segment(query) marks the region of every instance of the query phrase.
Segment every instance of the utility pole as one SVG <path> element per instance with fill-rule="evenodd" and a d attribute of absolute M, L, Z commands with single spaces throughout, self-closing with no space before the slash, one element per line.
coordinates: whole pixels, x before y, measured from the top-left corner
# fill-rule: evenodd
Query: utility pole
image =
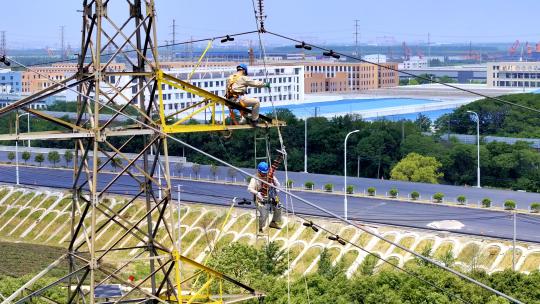
<path fill-rule="evenodd" d="M 65 26 L 61 25 L 63 26 L 60 26 L 60 43 L 61 53 L 60 57 L 62 60 L 65 59 L 65 35 L 64 37 Z"/>
<path fill-rule="evenodd" d="M 176 43 L 176 29 L 177 27 L 175 18 L 174 20 L 173 18 L 171 27 L 172 29 L 172 33 L 171 31 L 172 39 L 171 44 L 173 44 L 169 47 L 168 48 L 169 56 L 168 60 L 173 60 L 174 56 L 174 51 Z"/>
<path fill-rule="evenodd" d="M 357 19 L 354 20 L 355 24 L 355 33 L 354 31 L 355 39 L 355 53 L 354 55 L 359 57 L 361 56 L 359 52 L 359 44 L 358 46 L 359 38 L 358 40 L 359 34 L 359 23 L 358 25 L 359 20 Z"/>
<path fill-rule="evenodd" d="M 428 51 L 427 66 L 428 67 L 430 66 L 431 54 L 431 47 L 430 34 L 428 31 L 427 43 L 428 47 Z"/>
<path fill-rule="evenodd" d="M 0 38 L 0 55 L 6 55 L 7 51 L 6 42 L 6 31 L 4 30 L 0 32 L 1 33 Z"/>

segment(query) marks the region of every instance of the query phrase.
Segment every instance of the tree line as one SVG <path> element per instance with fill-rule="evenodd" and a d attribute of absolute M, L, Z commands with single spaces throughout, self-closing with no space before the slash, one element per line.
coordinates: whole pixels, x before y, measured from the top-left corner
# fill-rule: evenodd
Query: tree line
<path fill-rule="evenodd" d="M 361 130 L 349 138 L 347 163 L 349 175 L 383 179 L 392 178 L 392 170 L 400 161 L 412 153 L 434 158 L 436 167 L 435 179 L 431 178 L 423 182 L 435 182 L 456 185 L 476 185 L 476 146 L 461 143 L 453 139 L 444 142 L 439 135 L 449 132 L 475 134 L 475 123 L 465 111 L 476 110 L 480 113 L 482 134 L 506 135 L 529 135 L 540 134 L 540 119 L 533 113 L 483 100 L 462 107 L 432 123 L 426 116 L 419 114 L 416 120 L 389 121 L 384 119 L 365 121 L 355 114 L 331 118 L 311 117 L 307 119 L 307 129 L 308 172 L 338 175 L 343 175 L 343 141 L 346 134 L 352 130 Z M 540 154 L 523 141 L 512 145 L 499 143 L 481 143 L 481 157 L 482 185 L 536 191 L 540 191 Z M 237 166 L 254 167 L 255 138 L 268 136 L 272 157 L 277 155 L 276 149 L 280 148 L 276 129 L 237 130 L 231 134 L 225 132 L 177 134 L 173 136 Z M 288 157 L 288 169 L 292 171 L 304 171 L 304 120 L 296 117 L 288 110 L 278 109 L 276 115 L 288 125 L 281 129 Z M 170 155 L 185 155 L 190 162 L 202 164 L 218 164 L 212 160 L 169 139 L 168 146 Z M 521 94 L 502 97 L 540 109 L 540 96 L 533 94 Z M 58 147 L 72 149 L 73 145 L 63 141 L 41 141 L 40 145 L 44 147 Z M 34 119 L 32 123 L 32 130 L 39 131 L 51 127 L 50 123 Z M 142 147 L 142 140 L 136 140 L 125 146 L 125 152 L 134 152 Z M 9 117 L 2 117 L 0 121 L 0 130 L 10 131 Z M 264 150 L 264 141 L 257 141 L 259 153 Z M 434 126 L 436 133 L 427 134 Z M 118 143 L 124 139 L 110 138 Z"/>

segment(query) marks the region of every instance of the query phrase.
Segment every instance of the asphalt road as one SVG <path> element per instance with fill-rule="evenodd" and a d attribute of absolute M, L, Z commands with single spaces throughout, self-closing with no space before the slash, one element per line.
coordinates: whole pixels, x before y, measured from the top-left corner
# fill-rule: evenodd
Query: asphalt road
<path fill-rule="evenodd" d="M 348 176 L 348 185 L 352 185 L 356 192 L 363 192 L 370 187 L 375 187 L 378 195 L 383 195 L 393 188 L 398 189 L 400 197 L 408 197 L 411 192 L 416 191 L 420 193 L 421 197 L 427 199 L 433 196 L 434 193 L 440 192 L 445 195 L 445 200 L 455 202 L 458 196 L 463 195 L 467 198 L 469 204 L 478 204 L 483 198 L 491 198 L 493 206 L 502 207 L 505 200 L 514 200 L 520 209 L 528 209 L 531 203 L 536 202 L 540 202 L 540 193 L 522 192 L 507 190 L 446 185 L 408 182 L 388 180 L 383 180 L 371 178 L 359 178 Z M 344 187 L 344 180 L 343 176 L 297 172 L 288 172 L 289 178 L 294 181 L 294 186 L 299 187 L 303 186 L 305 182 L 310 181 L 314 182 L 317 189 L 321 189 L 324 185 L 329 183 L 334 185 L 334 189 L 342 191 Z M 173 176 L 183 176 L 188 177 L 194 174 L 190 166 L 184 166 L 181 170 L 172 164 L 170 169 Z M 220 166 L 217 171 L 217 178 L 220 180 L 231 180 L 228 168 Z M 199 176 L 203 178 L 207 178 L 212 176 L 210 166 L 201 165 Z M 7 156 L 7 152 L 0 152 L 0 161 L 8 162 Z M 277 176 L 281 181 L 285 181 L 285 173 L 282 171 L 278 171 Z M 241 180 L 245 178 L 239 173 L 235 174 L 236 179 Z M 34 160 L 34 153 L 28 164 L 39 165 L 32 160 Z M 48 167 L 53 166 L 46 160 L 42 165 Z M 243 169 L 251 173 L 256 172 L 252 169 Z M 356 172 L 353 168 L 349 168 L 352 175 Z M 106 169 L 111 170 L 114 168 L 107 164 Z M 65 165 L 63 158 L 59 165 Z M 20 159 L 20 163 L 25 163 Z"/>
<path fill-rule="evenodd" d="M 390 200 L 349 197 L 349 218 L 362 222 L 428 229 L 428 224 L 435 221 L 450 220 L 456 220 L 465 225 L 461 230 L 440 230 L 475 235 L 511 239 L 513 230 L 513 222 L 510 213 L 490 210 L 466 208 L 420 203 L 412 203 Z M 186 201 L 226 205 L 230 205 L 233 197 L 250 198 L 245 186 L 211 183 L 207 182 L 172 179 L 173 189 L 177 189 L 177 185 L 182 185 L 181 201 Z M 20 180 L 22 184 L 40 186 L 62 188 L 70 188 L 72 183 L 72 172 L 68 170 L 63 170 L 27 167 L 20 167 Z M 524 214 L 517 214 L 517 233 L 515 237 L 519 240 L 540 243 L 540 236 L 537 232 L 540 222 L 540 217 Z M 343 196 L 332 194 L 302 192 L 295 192 L 301 197 L 339 215 L 343 214 Z M 130 176 L 122 176 L 111 189 L 111 192 L 121 194 L 134 194 L 139 188 Z M 299 213 L 325 217 L 325 213 L 293 198 L 290 208 Z M 12 167 L 0 165 L 0 182 L 7 183 L 15 183 L 15 173 Z M 99 180 L 99 188 L 104 186 L 112 179 L 112 174 L 103 173 Z M 173 198 L 177 199 L 177 193 L 173 192 Z"/>

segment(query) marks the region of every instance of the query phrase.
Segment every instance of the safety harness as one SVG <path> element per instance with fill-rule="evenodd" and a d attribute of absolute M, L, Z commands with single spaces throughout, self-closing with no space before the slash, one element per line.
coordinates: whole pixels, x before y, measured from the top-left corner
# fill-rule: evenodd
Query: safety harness
<path fill-rule="evenodd" d="M 242 107 L 246 107 L 246 106 L 240 99 L 241 96 L 245 95 L 245 93 L 235 92 L 232 88 L 235 83 L 237 83 L 241 75 L 235 73 L 231 75 L 230 75 L 227 82 L 227 86 L 226 91 L 225 98 L 231 101 L 236 102 L 242 106 Z M 238 125 L 238 122 L 236 121 L 235 114 L 233 109 L 229 108 L 229 113 L 232 121 L 234 125 Z M 246 115 L 245 111 L 240 111 L 241 116 L 245 117 Z"/>

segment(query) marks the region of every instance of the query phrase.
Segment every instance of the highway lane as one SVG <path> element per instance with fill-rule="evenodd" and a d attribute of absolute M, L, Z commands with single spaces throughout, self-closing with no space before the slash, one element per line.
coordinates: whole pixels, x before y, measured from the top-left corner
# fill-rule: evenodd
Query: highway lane
<path fill-rule="evenodd" d="M 511 239 L 513 223 L 510 213 L 480 209 L 465 208 L 421 203 L 413 203 L 381 199 L 349 197 L 349 218 L 363 222 L 392 225 L 427 229 L 430 222 L 448 220 L 456 220 L 465 225 L 461 230 L 441 230 L 492 237 Z M 173 199 L 177 198 L 177 185 L 182 185 L 182 200 L 196 202 L 226 205 L 230 205 L 233 197 L 245 198 L 250 199 L 245 186 L 212 183 L 199 181 L 172 179 L 173 190 Z M 71 170 L 65 170 L 25 167 L 20 167 L 20 179 L 23 184 L 39 186 L 63 188 L 70 188 L 72 183 L 72 174 Z M 307 192 L 294 192 L 303 198 L 339 215 L 343 215 L 343 197 L 339 195 Z M 517 240 L 540 242 L 540 235 L 536 233 L 540 223 L 540 218 L 525 214 L 517 214 Z M 121 194 L 134 194 L 139 188 L 130 176 L 122 176 L 112 188 L 111 192 Z M 296 212 L 325 217 L 324 213 L 294 198 L 288 206 Z M 14 183 L 15 175 L 11 167 L 0 166 L 0 182 L 9 183 Z M 99 180 L 99 187 L 104 187 L 112 178 L 113 174 L 103 173 Z M 282 201 L 286 200 L 282 195 Z"/>
<path fill-rule="evenodd" d="M 520 209 L 528 209 L 531 203 L 536 202 L 540 202 L 540 193 L 522 192 L 509 190 L 469 187 L 437 184 L 433 184 L 387 180 L 383 180 L 371 178 L 360 178 L 348 176 L 348 184 L 353 186 L 356 192 L 362 192 L 371 187 L 375 187 L 378 194 L 386 194 L 390 189 L 395 188 L 399 190 L 399 196 L 406 197 L 413 191 L 419 192 L 422 198 L 428 198 L 437 192 L 442 192 L 445 196 L 445 200 L 455 201 L 458 196 L 465 195 L 469 203 L 476 204 L 484 198 L 491 198 L 493 206 L 502 207 L 505 200 L 514 200 Z M 295 186 L 303 186 L 307 181 L 311 181 L 315 183 L 315 187 L 319 189 L 328 183 L 333 184 L 336 190 L 342 191 L 344 184 L 343 176 L 297 172 L 289 172 L 289 179 L 293 180 Z M 190 166 L 186 165 L 181 169 L 176 165 L 171 165 L 171 174 L 179 176 L 189 176 L 194 174 Z M 217 170 L 217 178 L 221 180 L 227 180 L 231 178 L 227 167 L 219 166 Z M 205 165 L 201 165 L 200 170 L 200 176 L 206 178 L 212 176 L 210 166 Z M 7 153 L 0 151 L 0 161 L 4 162 L 8 162 Z M 285 175 L 283 171 L 277 171 L 277 177 L 281 180 L 285 180 Z M 33 154 L 27 163 L 36 165 Z M 235 176 L 238 180 L 242 180 L 243 176 L 238 172 Z M 50 162 L 44 162 L 41 166 L 51 166 Z M 243 169 L 254 174 L 254 170 L 250 168 Z M 114 169 L 108 164 L 106 169 L 110 170 Z M 27 148 L 20 146 L 21 151 Z M 59 163 L 64 164 L 64 159 Z M 355 172 L 354 168 L 351 173 Z"/>

